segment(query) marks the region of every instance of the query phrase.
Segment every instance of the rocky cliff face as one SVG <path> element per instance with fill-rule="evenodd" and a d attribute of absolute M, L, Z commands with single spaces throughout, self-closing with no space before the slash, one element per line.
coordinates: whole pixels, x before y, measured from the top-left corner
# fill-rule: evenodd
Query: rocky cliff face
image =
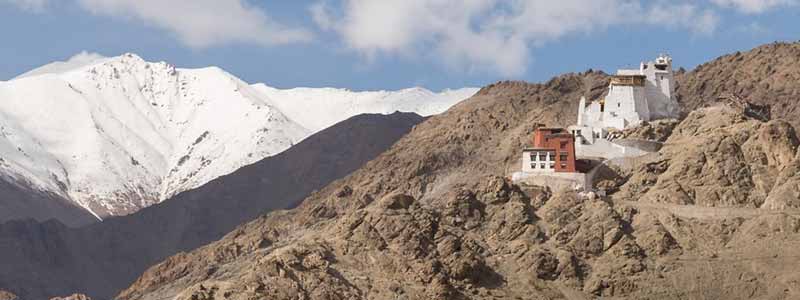
<path fill-rule="evenodd" d="M 718 299 L 788 299 L 800 297 L 792 252 L 800 245 L 800 215 L 794 210 L 768 210 L 757 207 L 791 207 L 796 185 L 789 180 L 776 181 L 773 176 L 796 177 L 797 137 L 789 121 L 759 121 L 724 106 L 697 110 L 663 137 L 667 144 L 658 154 L 633 162 L 617 183 L 621 188 L 608 199 L 531 187 L 516 186 L 501 177 L 536 124 L 567 125 L 573 122 L 579 95 L 599 96 L 605 87 L 606 75 L 597 72 L 564 75 L 543 84 L 505 82 L 486 87 L 472 98 L 423 123 L 386 152 L 351 175 L 315 193 L 294 210 L 274 212 L 243 225 L 213 244 L 170 258 L 146 271 L 119 299 L 587 299 L 600 296 L 639 299 L 709 298 Z"/>

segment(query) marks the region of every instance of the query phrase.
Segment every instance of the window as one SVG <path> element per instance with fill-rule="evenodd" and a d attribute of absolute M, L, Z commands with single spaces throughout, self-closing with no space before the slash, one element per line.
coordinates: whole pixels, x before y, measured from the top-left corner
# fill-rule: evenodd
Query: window
<path fill-rule="evenodd" d="M 560 161 L 567 161 L 568 159 L 568 154 L 564 152 L 563 151 L 560 155 Z"/>
<path fill-rule="evenodd" d="M 618 103 L 618 107 L 621 107 L 621 103 L 619 101 Z"/>
<path fill-rule="evenodd" d="M 541 169 L 545 169 L 545 164 L 544 163 L 540 163 L 540 167 Z"/>
<path fill-rule="evenodd" d="M 561 163 L 560 165 L 562 169 L 566 169 L 567 168 L 567 164 L 565 163 Z"/>
<path fill-rule="evenodd" d="M 555 167 L 555 163 L 550 163 L 549 167 L 551 168 L 549 169 L 554 169 Z"/>
<path fill-rule="evenodd" d="M 540 152 L 538 153 L 539 157 L 539 161 L 545 161 L 547 160 L 546 155 L 546 153 L 544 152 Z"/>
<path fill-rule="evenodd" d="M 529 155 L 529 157 L 531 161 L 535 161 L 536 160 L 536 156 L 537 152 L 530 152 Z"/>

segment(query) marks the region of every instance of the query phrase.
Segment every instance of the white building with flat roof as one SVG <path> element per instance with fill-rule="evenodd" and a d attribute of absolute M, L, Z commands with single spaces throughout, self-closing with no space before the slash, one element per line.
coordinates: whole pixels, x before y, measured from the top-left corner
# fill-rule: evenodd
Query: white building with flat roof
<path fill-rule="evenodd" d="M 678 118 L 680 114 L 680 108 L 673 94 L 674 86 L 674 81 L 671 56 L 662 54 L 653 61 L 640 63 L 639 69 L 620 69 L 611 79 L 608 93 L 604 98 L 587 104 L 585 97 L 581 98 L 579 103 L 577 124 L 568 128 L 576 138 L 576 151 L 579 157 L 586 153 L 602 153 L 606 151 L 615 152 L 618 148 L 608 144 L 606 140 L 609 130 L 615 129 L 620 130 L 637 125 L 641 122 L 667 118 Z M 593 149 L 585 149 L 589 145 L 598 145 Z"/>

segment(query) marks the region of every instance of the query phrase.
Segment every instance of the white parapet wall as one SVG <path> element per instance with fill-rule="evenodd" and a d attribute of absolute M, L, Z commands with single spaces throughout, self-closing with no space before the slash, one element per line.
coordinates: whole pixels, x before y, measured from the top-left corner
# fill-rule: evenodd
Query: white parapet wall
<path fill-rule="evenodd" d="M 644 155 L 650 152 L 631 146 L 622 145 L 603 139 L 597 139 L 594 143 L 590 145 L 576 144 L 576 155 L 578 158 L 597 157 L 601 157 L 606 159 L 610 159 L 626 157 L 634 157 Z"/>
<path fill-rule="evenodd" d="M 552 173 L 541 173 L 519 172 L 512 173 L 512 180 L 517 184 L 522 184 L 549 187 L 552 191 L 571 190 L 585 190 L 587 187 L 590 188 L 586 174 L 580 173 L 560 173 L 556 172 Z"/>

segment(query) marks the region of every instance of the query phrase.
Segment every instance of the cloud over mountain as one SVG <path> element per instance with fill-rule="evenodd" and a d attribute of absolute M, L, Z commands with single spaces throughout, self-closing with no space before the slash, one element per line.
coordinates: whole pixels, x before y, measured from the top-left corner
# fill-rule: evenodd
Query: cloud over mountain
<path fill-rule="evenodd" d="M 293 28 L 277 23 L 262 10 L 241 0 L 173 0 L 169 1 L 151 0 L 79 0 L 80 5 L 94 14 L 119 17 L 130 17 L 173 32 L 181 41 L 190 46 L 199 48 L 234 42 L 250 43 L 268 46 L 307 41 L 311 38 L 311 34 L 303 29 Z"/>
<path fill-rule="evenodd" d="M 400 1 L 347 0 L 339 2 L 323 1 L 315 3 L 310 9 L 313 19 L 324 30 L 332 31 L 339 35 L 347 47 L 364 55 L 369 59 L 377 55 L 421 56 L 469 71 L 485 71 L 513 76 L 525 73 L 529 61 L 530 51 L 537 46 L 571 35 L 601 31 L 613 26 L 636 25 L 664 26 L 704 34 L 711 34 L 717 26 L 718 18 L 713 11 L 690 2 L 668 3 L 660 1 L 648 2 L 617 0 L 584 1 L 580 0 L 549 1 L 539 0 L 512 1 L 478 0 L 461 1 L 447 0 Z"/>
<path fill-rule="evenodd" d="M 171 0 L 167 1 L 157 0 L 75 0 L 68 2 L 73 2 L 85 10 L 95 15 L 107 17 L 122 18 L 166 30 L 187 46 L 194 48 L 203 48 L 233 43 L 241 43 L 268 46 L 305 42 L 312 40 L 312 32 L 303 28 L 296 28 L 276 22 L 261 8 L 251 4 L 245 0 Z M 0 0 L 0 4 L 5 1 L 26 10 L 41 11 L 48 6 L 51 0 Z"/>

